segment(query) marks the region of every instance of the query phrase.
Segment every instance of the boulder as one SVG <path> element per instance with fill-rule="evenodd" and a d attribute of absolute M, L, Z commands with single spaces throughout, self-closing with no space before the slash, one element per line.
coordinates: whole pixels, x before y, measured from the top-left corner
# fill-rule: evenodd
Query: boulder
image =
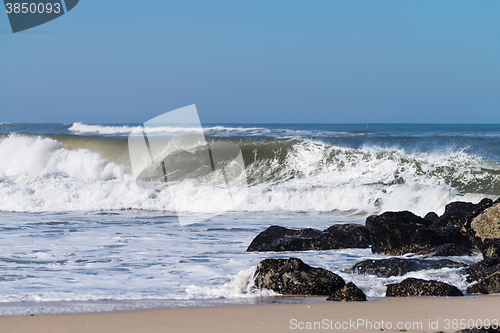
<path fill-rule="evenodd" d="M 337 291 L 326 299 L 328 301 L 366 301 L 366 296 L 362 290 L 357 287 L 354 283 L 350 282 L 341 289 Z"/>
<path fill-rule="evenodd" d="M 325 250 L 332 249 L 355 248 L 368 248 L 371 244 L 371 232 L 364 226 L 359 224 L 350 223 L 346 224 L 336 224 L 323 231 L 320 235 L 311 239 L 311 250 Z"/>
<path fill-rule="evenodd" d="M 475 231 L 475 235 L 480 238 L 483 242 L 487 238 L 500 238 L 500 203 L 498 203 L 486 209 L 480 214 L 474 218 L 470 224 L 470 227 Z"/>
<path fill-rule="evenodd" d="M 467 278 L 467 282 L 478 281 L 500 270 L 500 257 L 493 257 L 491 258 L 486 258 L 479 262 L 466 268 L 464 273 L 468 274 Z"/>
<path fill-rule="evenodd" d="M 466 247 L 457 244 L 451 243 L 440 245 L 427 250 L 421 251 L 414 254 L 412 256 L 422 255 L 425 258 L 433 257 L 454 256 L 469 256 L 473 255 L 473 251 Z"/>
<path fill-rule="evenodd" d="M 432 227 L 435 231 L 441 230 L 446 232 L 446 228 L 450 228 L 454 230 L 454 235 L 451 235 L 450 242 L 462 245 L 466 247 L 473 247 L 480 250 L 482 246 L 480 239 L 476 237 L 474 230 L 471 227 L 471 221 L 477 216 L 494 204 L 492 200 L 486 197 L 477 204 L 475 204 L 468 202 L 453 202 L 447 205 L 444 213 Z"/>
<path fill-rule="evenodd" d="M 437 222 L 439 220 L 439 216 L 434 212 L 431 212 L 427 213 L 424 217 L 424 219 L 428 220 L 432 222 Z"/>
<path fill-rule="evenodd" d="M 307 229 L 295 230 L 289 229 L 279 226 L 271 226 L 256 236 L 247 249 L 247 251 L 299 251 L 304 250 L 304 239 L 309 239 L 322 233 L 320 230 L 312 229 Z"/>
<path fill-rule="evenodd" d="M 482 251 L 483 258 L 498 257 L 500 257 L 500 238 L 490 239 L 492 238 L 486 238 L 483 243 L 482 249 L 481 253 Z"/>
<path fill-rule="evenodd" d="M 463 293 L 456 287 L 443 282 L 422 280 L 422 279 L 411 278 L 407 278 L 400 283 L 391 284 L 387 285 L 386 297 L 396 297 L 419 296 L 463 296 Z"/>
<path fill-rule="evenodd" d="M 337 224 L 330 227 L 322 232 L 315 229 L 292 230 L 278 226 L 272 226 L 267 229 L 256 236 L 247 249 L 247 251 L 295 251 L 318 250 L 323 250 L 347 248 L 367 248 L 371 243 L 370 231 L 362 225 L 349 223 L 351 224 Z"/>
<path fill-rule="evenodd" d="M 453 227 L 460 231 L 464 233 L 468 233 L 470 229 L 469 224 L 470 218 L 492 205 L 494 203 L 490 198 L 486 198 L 482 200 L 477 204 L 475 204 L 468 202 L 463 202 L 459 201 L 450 203 L 451 204 L 446 205 L 444 214 L 440 217 L 438 222 L 442 225 Z"/>
<path fill-rule="evenodd" d="M 467 293 L 472 294 L 476 294 L 478 293 L 485 294 L 500 293 L 500 270 L 494 273 L 483 278 L 476 283 L 471 285 L 467 288 Z"/>
<path fill-rule="evenodd" d="M 330 295 L 341 289 L 345 286 L 344 280 L 339 276 L 325 269 L 312 267 L 306 264 L 302 260 L 295 258 L 287 259 L 268 259 L 264 260 L 259 263 L 255 273 L 255 285 L 259 288 L 264 288 L 269 289 L 284 295 Z"/>
<path fill-rule="evenodd" d="M 366 221 L 366 226 L 371 232 L 372 243 L 372 253 L 381 253 L 389 255 L 402 255 L 408 253 L 413 253 L 429 249 L 435 246 L 449 243 L 446 237 L 440 235 L 434 230 L 430 228 L 432 221 L 424 219 L 408 211 L 401 212 L 386 212 L 380 215 L 373 215 L 368 217 Z"/>
<path fill-rule="evenodd" d="M 387 259 L 383 259 L 371 260 L 373 259 L 364 260 L 355 264 L 352 269 L 352 272 L 356 274 L 375 275 L 380 277 L 401 276 L 413 271 L 436 269 L 447 267 L 452 268 L 458 268 L 466 266 L 465 264 L 455 262 L 447 259 L 441 260 L 404 259 L 398 258 L 391 258 Z"/>
<path fill-rule="evenodd" d="M 467 234 L 460 231 L 454 227 L 442 225 L 438 222 L 431 224 L 430 229 L 436 232 L 437 234 L 445 239 L 447 243 L 451 243 L 459 245 L 468 248 L 473 248 L 473 236 Z"/>

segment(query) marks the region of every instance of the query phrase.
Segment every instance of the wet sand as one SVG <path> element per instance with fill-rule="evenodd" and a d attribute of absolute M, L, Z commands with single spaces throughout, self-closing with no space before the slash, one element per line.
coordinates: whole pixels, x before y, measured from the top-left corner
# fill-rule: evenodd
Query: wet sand
<path fill-rule="evenodd" d="M 11 317 L 0 317 L 0 332 L 39 332 L 43 333 L 72 332 L 104 332 L 108 333 L 129 332 L 246 332 L 295 332 L 300 331 L 309 332 L 314 331 L 327 332 L 435 332 L 439 331 L 454 332 L 467 325 L 486 323 L 488 319 L 491 324 L 500 322 L 500 295 L 456 298 L 433 298 L 429 297 L 407 298 L 386 298 L 375 301 L 346 303 L 336 302 L 317 302 L 302 304 L 249 305 L 199 308 L 179 308 L 146 310 L 130 312 L 60 315 L 46 315 Z"/>

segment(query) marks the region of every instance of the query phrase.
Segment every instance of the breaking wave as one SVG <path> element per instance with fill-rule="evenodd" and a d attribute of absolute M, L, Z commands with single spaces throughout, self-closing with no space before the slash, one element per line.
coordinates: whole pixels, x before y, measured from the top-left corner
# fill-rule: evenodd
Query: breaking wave
<path fill-rule="evenodd" d="M 306 139 L 245 139 L 211 138 L 211 145 L 217 145 L 221 140 L 235 142 L 242 148 L 249 186 L 247 199 L 237 209 L 242 211 L 347 212 L 351 214 L 369 214 L 390 210 L 411 210 L 422 215 L 431 210 L 441 213 L 447 203 L 456 200 L 478 201 L 485 196 L 500 196 L 500 163 L 475 156 L 464 151 L 446 150 L 430 152 L 408 152 L 402 149 L 371 146 L 352 148 Z M 77 135 L 50 135 L 44 136 L 11 134 L 0 139 L 0 211 L 37 212 L 117 210 L 131 209 L 204 212 L 215 208 L 201 204 L 193 208 L 189 204 L 173 207 L 166 191 L 149 190 L 137 187 L 130 171 L 126 138 L 85 137 Z M 212 198 L 223 197 L 223 189 L 213 186 L 199 184 L 192 180 L 177 184 L 186 194 L 201 191 Z"/>

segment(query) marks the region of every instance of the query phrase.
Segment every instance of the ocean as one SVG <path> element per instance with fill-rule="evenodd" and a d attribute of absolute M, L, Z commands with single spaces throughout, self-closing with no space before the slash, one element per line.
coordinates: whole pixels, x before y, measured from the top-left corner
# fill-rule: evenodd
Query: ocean
<path fill-rule="evenodd" d="M 500 125 L 360 124 L 204 124 L 203 129 L 208 143 L 229 142 L 241 147 L 248 185 L 243 202 L 227 212 L 205 203 L 187 204 L 191 193 L 203 193 L 212 199 L 223 198 L 219 187 L 186 180 L 176 185 L 187 194 L 176 199 L 175 208 L 167 191 L 143 188 L 137 185 L 132 174 L 127 139 L 136 124 L 18 124 L 0 123 L 0 315 L 128 310 L 159 307 L 202 306 L 209 304 L 245 304 L 281 300 L 274 292 L 255 288 L 252 277 L 258 262 L 263 259 L 298 257 L 308 264 L 330 270 L 355 283 L 372 299 L 385 296 L 386 284 L 400 281 L 407 277 L 432 278 L 453 284 L 464 292 L 468 284 L 456 268 L 414 272 L 402 277 L 383 278 L 351 274 L 350 269 L 356 262 L 370 258 L 385 258 L 389 256 L 371 254 L 371 249 L 350 249 L 319 251 L 263 253 L 245 252 L 255 235 L 272 225 L 288 227 L 325 229 L 334 224 L 350 222 L 363 224 L 367 216 L 388 211 L 408 210 L 422 216 L 431 211 L 442 214 L 446 204 L 455 201 L 477 202 L 486 197 L 496 199 L 500 194 Z M 210 219 L 186 225 L 179 224 L 178 213 L 197 220 L 209 211 Z M 483 257 L 479 254 L 471 257 L 457 257 L 452 259 L 468 263 L 480 261 Z"/>

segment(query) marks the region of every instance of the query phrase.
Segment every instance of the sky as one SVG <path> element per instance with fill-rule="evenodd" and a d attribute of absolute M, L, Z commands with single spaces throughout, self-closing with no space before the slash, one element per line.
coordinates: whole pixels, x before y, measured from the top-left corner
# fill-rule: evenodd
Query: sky
<path fill-rule="evenodd" d="M 500 1 L 419 1 L 251 0 L 149 0 L 82 0 L 72 11 L 50 22 L 13 35 L 6 13 L 0 11 L 0 122 L 21 123 L 142 123 L 165 112 L 195 103 L 203 123 L 500 123 Z"/>

